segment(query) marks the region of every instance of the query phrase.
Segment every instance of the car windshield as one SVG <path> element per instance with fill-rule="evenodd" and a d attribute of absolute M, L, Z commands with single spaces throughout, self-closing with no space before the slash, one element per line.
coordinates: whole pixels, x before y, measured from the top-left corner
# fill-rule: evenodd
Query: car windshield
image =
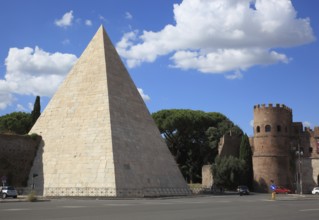
<path fill-rule="evenodd" d="M 15 188 L 11 186 L 6 187 L 7 190 L 15 190 Z M 5 188 L 4 187 L 4 189 L 5 189 Z"/>

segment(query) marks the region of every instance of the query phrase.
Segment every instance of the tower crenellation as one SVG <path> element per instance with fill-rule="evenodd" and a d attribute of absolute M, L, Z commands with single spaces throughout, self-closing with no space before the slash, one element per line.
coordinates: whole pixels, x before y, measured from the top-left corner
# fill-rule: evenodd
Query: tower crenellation
<path fill-rule="evenodd" d="M 261 105 L 254 105 L 254 136 L 267 135 L 273 135 L 275 134 L 281 136 L 283 135 L 286 136 L 291 132 L 292 118 L 292 109 L 282 104 L 277 104 L 273 105 L 273 104 L 266 105 L 265 103 Z"/>
<path fill-rule="evenodd" d="M 274 110 L 281 111 L 279 110 L 288 111 L 291 113 L 292 113 L 292 109 L 283 104 L 278 104 L 278 103 L 274 105 L 275 104 L 270 103 L 270 104 L 266 105 L 268 104 L 260 104 L 254 105 L 254 110 L 263 110 L 267 109 L 270 110 Z"/>

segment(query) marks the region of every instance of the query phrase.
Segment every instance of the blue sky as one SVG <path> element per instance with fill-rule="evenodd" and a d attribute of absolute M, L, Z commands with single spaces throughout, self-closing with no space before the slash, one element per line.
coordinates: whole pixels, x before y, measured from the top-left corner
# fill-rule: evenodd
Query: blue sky
<path fill-rule="evenodd" d="M 101 24 L 105 27 L 108 34 L 121 56 L 151 113 L 164 109 L 180 108 L 223 113 L 247 133 L 252 136 L 253 106 L 257 104 L 280 103 L 288 106 L 293 109 L 293 120 L 303 122 L 305 126 L 319 126 L 319 108 L 318 95 L 319 45 L 317 40 L 319 32 L 318 0 L 151 0 L 96 0 L 84 1 L 48 0 L 44 1 L 36 0 L 1 0 L 0 5 L 0 116 L 15 111 L 31 111 L 36 95 L 41 95 L 42 111 L 72 66 L 81 54 Z"/>

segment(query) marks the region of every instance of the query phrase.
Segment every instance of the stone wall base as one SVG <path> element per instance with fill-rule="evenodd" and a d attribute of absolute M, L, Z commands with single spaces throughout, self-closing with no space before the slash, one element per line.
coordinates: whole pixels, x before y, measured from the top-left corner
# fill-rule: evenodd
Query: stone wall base
<path fill-rule="evenodd" d="M 80 187 L 50 187 L 44 189 L 44 196 L 49 197 L 138 197 L 152 197 L 175 196 L 183 196 L 190 195 L 191 191 L 187 188 L 154 188 L 132 189 L 126 189 L 104 188 Z"/>

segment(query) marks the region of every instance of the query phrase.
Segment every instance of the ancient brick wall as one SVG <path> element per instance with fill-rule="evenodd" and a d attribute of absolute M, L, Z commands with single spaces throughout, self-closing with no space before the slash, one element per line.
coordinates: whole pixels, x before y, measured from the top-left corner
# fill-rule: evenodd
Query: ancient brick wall
<path fill-rule="evenodd" d="M 239 157 L 240 146 L 241 140 L 241 135 L 237 135 L 225 134 L 220 140 L 218 148 L 218 153 L 220 157 L 230 156 Z"/>
<path fill-rule="evenodd" d="M 213 182 L 212 165 L 204 165 L 202 168 L 202 186 L 203 188 L 207 188 L 210 189 L 212 187 L 213 183 Z"/>
<path fill-rule="evenodd" d="M 13 135 L 4 135 L 0 134 L 0 177 L 6 176 L 7 180 L 7 184 L 9 184 L 17 187 L 21 187 L 26 186 L 28 177 L 35 155 L 37 147 L 42 137 L 39 136 L 33 137 L 26 135 L 27 136 Z"/>
<path fill-rule="evenodd" d="M 319 127 L 314 127 L 314 130 L 312 131 L 310 131 L 310 144 L 312 151 L 310 156 L 312 157 L 310 158 L 314 158 L 319 159 Z"/>
<path fill-rule="evenodd" d="M 301 136 L 301 142 L 300 146 L 301 146 L 304 153 L 303 157 L 301 158 L 302 160 L 302 165 L 301 170 L 302 168 L 303 186 L 303 190 L 305 193 L 309 193 L 313 188 L 315 186 L 319 186 L 319 127 L 314 127 L 314 130 L 307 128 L 305 130 Z"/>

